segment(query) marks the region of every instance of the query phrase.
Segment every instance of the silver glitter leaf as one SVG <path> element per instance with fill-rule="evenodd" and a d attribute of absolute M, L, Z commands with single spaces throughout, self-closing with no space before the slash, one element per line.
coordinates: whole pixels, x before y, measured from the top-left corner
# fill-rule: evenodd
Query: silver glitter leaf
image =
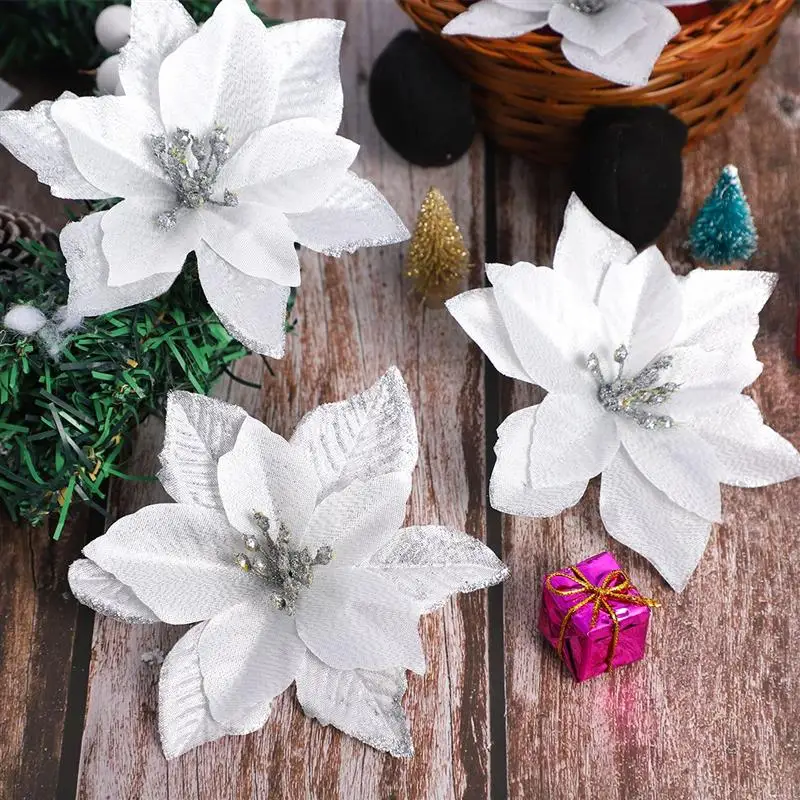
<path fill-rule="evenodd" d="M 303 449 L 315 469 L 321 485 L 319 500 L 357 480 L 365 481 L 392 472 L 412 472 L 418 459 L 417 432 L 413 409 L 406 385 L 398 369 L 393 366 L 368 390 L 342 402 L 323 405 L 308 414 L 302 419 L 291 440 L 292 446 Z"/>
<path fill-rule="evenodd" d="M 509 575 L 508 569 L 484 543 L 465 533 L 440 526 L 414 526 L 399 530 L 394 538 L 376 552 L 363 566 L 370 571 L 378 573 L 420 603 L 423 613 L 431 611 L 443 605 L 452 594 L 469 592 L 499 583 Z"/>
<path fill-rule="evenodd" d="M 203 743 L 215 740 L 225 735 L 227 731 L 212 718 L 202 684 L 197 645 L 205 623 L 201 623 L 192 628 L 175 644 L 162 665 L 159 678 L 159 733 L 164 754 L 167 759 L 172 759 Z"/>
<path fill-rule="evenodd" d="M 307 716 L 315 718 L 323 725 L 331 725 L 370 746 L 398 757 L 411 757 L 414 752 L 407 719 L 401 704 L 407 685 L 404 670 L 371 671 L 363 670 L 339 671 L 324 664 L 308 652 L 296 680 L 297 698 Z"/>
<path fill-rule="evenodd" d="M 181 391 L 174 391 L 168 396 L 164 446 L 160 454 L 161 469 L 158 476 L 164 488 L 176 502 L 193 503 L 216 508 L 221 507 L 217 478 L 217 462 L 222 455 L 232 449 L 240 428 L 247 416 L 243 409 L 216 399 Z"/>
<path fill-rule="evenodd" d="M 88 559 L 79 559 L 69 567 L 68 576 L 70 588 L 78 601 L 91 608 L 98 613 L 125 621 L 132 624 L 145 624 L 158 622 L 159 618 L 149 607 L 138 598 L 132 589 Z"/>

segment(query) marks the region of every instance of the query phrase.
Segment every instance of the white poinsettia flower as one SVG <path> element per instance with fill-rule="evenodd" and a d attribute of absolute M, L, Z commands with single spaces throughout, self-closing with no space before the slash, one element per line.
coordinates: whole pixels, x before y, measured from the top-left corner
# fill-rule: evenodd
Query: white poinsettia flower
<path fill-rule="evenodd" d="M 289 442 L 233 405 L 180 391 L 169 396 L 160 480 L 176 503 L 149 506 L 118 521 L 82 551 L 86 557 L 70 566 L 69 581 L 76 598 L 99 612 L 131 622 L 198 623 L 174 647 L 163 664 L 159 688 L 159 728 L 164 752 L 168 759 L 222 735 L 251 733 L 265 724 L 272 700 L 294 682 L 304 713 L 396 756 L 410 756 L 413 748 L 401 700 L 406 688 L 405 669 L 422 673 L 426 667 L 417 627 L 420 615 L 442 605 L 451 594 L 485 587 L 504 579 L 508 570 L 486 546 L 467 534 L 437 526 L 402 527 L 417 454 L 417 432 L 411 403 L 401 375 L 394 367 L 370 389 L 344 402 L 321 406 L 305 417 Z"/>
<path fill-rule="evenodd" d="M 766 272 L 696 269 L 685 277 L 676 277 L 657 248 L 651 247 L 638 255 L 629 243 L 603 226 L 574 195 L 567 207 L 552 269 L 525 263 L 486 266 L 493 287 L 466 292 L 447 302 L 451 313 L 502 374 L 542 386 L 548 393 L 540 404 L 510 414 L 498 430 L 497 461 L 490 485 L 492 507 L 507 513 L 538 517 L 557 515 L 580 500 L 590 479 L 601 473 L 600 514 L 611 536 L 645 556 L 677 591 L 684 587 L 705 549 L 712 523 L 721 519 L 720 483 L 754 488 L 800 476 L 800 453 L 764 423 L 754 401 L 740 392 L 762 372 L 752 344 L 758 329 L 758 314 L 774 288 L 776 276 Z"/>
<path fill-rule="evenodd" d="M 562 36 L 561 48 L 565 58 L 577 68 L 622 85 L 643 85 L 647 83 L 657 60 L 667 43 L 680 30 L 680 24 L 674 14 L 664 6 L 693 5 L 703 0 L 574 0 L 479 0 L 445 26 L 442 32 L 446 35 L 466 35 L 488 38 L 512 38 L 548 26 Z"/>
<path fill-rule="evenodd" d="M 102 314 L 148 300 L 168 290 L 191 251 L 196 254 L 200 280 L 210 305 L 231 334 L 256 352 L 277 357 L 283 356 L 285 311 L 290 288 L 301 283 L 295 242 L 334 256 L 361 247 L 402 241 L 409 233 L 377 189 L 349 170 L 359 146 L 337 135 L 343 106 L 338 57 L 344 22 L 316 19 L 265 27 L 242 0 L 223 0 L 200 30 L 177 0 L 133 0 L 131 38 L 120 55 L 120 81 L 125 96 L 81 97 L 66 93 L 54 102 L 41 102 L 28 112 L 13 111 L 0 114 L 0 141 L 20 160 L 33 168 L 56 197 L 83 199 L 122 198 L 122 202 L 64 227 L 61 237 L 70 283 L 68 318 Z"/>

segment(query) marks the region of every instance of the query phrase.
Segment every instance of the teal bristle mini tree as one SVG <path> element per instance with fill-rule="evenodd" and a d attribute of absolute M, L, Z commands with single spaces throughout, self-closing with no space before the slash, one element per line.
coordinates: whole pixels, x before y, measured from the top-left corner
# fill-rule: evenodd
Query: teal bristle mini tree
<path fill-rule="evenodd" d="M 723 170 L 713 190 L 703 204 L 690 230 L 689 243 L 692 254 L 696 260 L 713 265 L 727 265 L 749 259 L 757 250 L 758 236 L 749 205 L 741 184 L 737 167 L 728 164 Z"/>

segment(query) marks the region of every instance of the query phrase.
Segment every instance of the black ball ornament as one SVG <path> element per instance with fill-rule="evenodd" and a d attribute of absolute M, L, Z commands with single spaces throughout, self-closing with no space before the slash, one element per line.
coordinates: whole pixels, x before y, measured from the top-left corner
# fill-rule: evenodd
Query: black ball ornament
<path fill-rule="evenodd" d="M 470 86 L 418 32 L 407 30 L 395 37 L 376 60 L 372 70 L 369 86 L 369 99 L 372 116 L 379 131 L 388 144 L 410 163 L 425 167 L 446 166 L 458 160 L 469 148 L 475 136 L 476 124 L 472 106 Z"/>
<path fill-rule="evenodd" d="M 656 106 L 633 107 L 596 107 L 588 112 L 580 129 L 577 155 L 574 162 L 573 177 L 575 191 L 592 213 L 607 226 L 641 249 L 655 240 L 665 229 L 674 215 L 680 199 L 683 175 L 681 153 L 687 139 L 688 130 L 684 123 L 664 109 Z"/>

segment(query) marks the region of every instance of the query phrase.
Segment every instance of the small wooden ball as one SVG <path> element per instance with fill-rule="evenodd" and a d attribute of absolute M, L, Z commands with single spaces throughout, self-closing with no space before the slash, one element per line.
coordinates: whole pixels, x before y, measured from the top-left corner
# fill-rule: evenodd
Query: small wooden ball
<path fill-rule="evenodd" d="M 105 50 L 114 53 L 121 49 L 128 41 L 130 37 L 131 21 L 131 10 L 129 6 L 118 4 L 105 7 L 99 14 L 95 23 L 95 34 L 98 41 Z"/>

